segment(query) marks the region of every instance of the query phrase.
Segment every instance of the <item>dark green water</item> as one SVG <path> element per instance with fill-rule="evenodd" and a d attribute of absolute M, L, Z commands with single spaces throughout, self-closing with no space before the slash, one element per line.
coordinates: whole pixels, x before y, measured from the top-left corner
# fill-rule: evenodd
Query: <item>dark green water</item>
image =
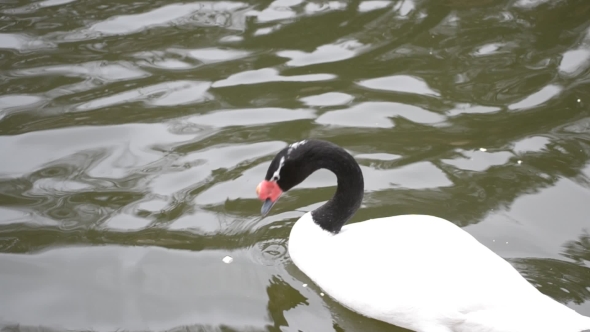
<path fill-rule="evenodd" d="M 0 325 L 3 330 L 144 331 L 403 331 L 360 316 L 333 302 L 293 265 L 286 251 L 290 228 L 300 215 L 327 200 L 334 191 L 335 176 L 321 170 L 285 196 L 262 221 L 255 190 L 274 154 L 289 143 L 306 138 L 321 138 L 340 144 L 356 156 L 364 172 L 366 188 L 365 202 L 353 221 L 409 213 L 431 214 L 452 220 L 514 265 L 541 291 L 586 315 L 590 315 L 590 4 L 587 0 L 485 0 L 304 2 L 297 0 L 234 2 L 203 2 L 74 0 L 6 1 L 0 3 Z M 226 255 L 233 257 L 231 265 L 221 262 Z"/>

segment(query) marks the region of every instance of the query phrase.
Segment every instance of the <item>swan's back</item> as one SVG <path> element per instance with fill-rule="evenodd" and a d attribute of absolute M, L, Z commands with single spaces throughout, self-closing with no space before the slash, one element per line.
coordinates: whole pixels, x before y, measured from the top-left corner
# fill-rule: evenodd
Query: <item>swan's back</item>
<path fill-rule="evenodd" d="M 344 226 L 339 234 L 333 235 L 321 230 L 312 220 L 310 213 L 299 220 L 293 228 L 289 245 L 289 251 L 295 264 L 329 294 L 342 304 L 364 315 L 418 331 L 437 332 L 530 332 L 549 331 L 579 332 L 584 328 L 590 328 L 590 320 L 583 326 L 585 318 L 541 293 L 529 283 L 509 264 L 456 225 L 437 217 L 418 215 L 407 215 L 369 220 Z M 563 325 L 570 323 L 571 327 Z"/>
<path fill-rule="evenodd" d="M 338 187 L 333 197 L 326 203 L 301 217 L 294 225 L 289 239 L 289 253 L 295 264 L 330 296 L 349 308 L 366 316 L 420 332 L 537 332 L 541 331 L 579 332 L 590 327 L 590 318 L 584 317 L 542 294 L 522 277 L 513 267 L 460 228 L 446 220 L 425 215 L 407 215 L 377 219 L 346 225 L 361 205 L 364 193 L 364 181 L 361 168 L 351 154 L 331 142 L 317 140 L 304 140 L 290 145 L 278 152 L 271 162 L 264 178 L 257 187 L 257 194 L 263 203 L 261 213 L 266 214 L 282 194 L 299 184 L 316 170 L 327 169 L 336 175 Z"/>

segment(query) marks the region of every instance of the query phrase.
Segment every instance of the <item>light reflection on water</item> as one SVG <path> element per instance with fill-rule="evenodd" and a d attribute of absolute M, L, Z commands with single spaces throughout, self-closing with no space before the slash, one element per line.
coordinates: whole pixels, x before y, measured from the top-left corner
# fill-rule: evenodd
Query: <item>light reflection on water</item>
<path fill-rule="evenodd" d="M 394 214 L 423 213 L 449 218 L 513 264 L 540 290 L 584 314 L 590 315 L 590 210 L 589 86 L 590 78 L 590 4 L 583 1 L 498 0 L 396 1 L 324 1 L 283 0 L 260 2 L 144 2 L 116 3 L 50 0 L 33 3 L 17 1 L 2 7 L 0 106 L 0 286 L 0 324 L 13 331 L 40 327 L 53 330 L 252 330 L 391 331 L 391 327 L 352 313 L 325 296 L 292 264 L 287 253 L 289 229 L 298 217 L 326 201 L 334 191 L 335 176 L 321 170 L 282 198 L 271 215 L 261 220 L 254 189 L 263 176 L 273 155 L 290 142 L 310 137 L 328 139 L 343 146 L 357 158 L 365 175 L 366 197 L 353 222 Z M 227 254 L 235 259 L 230 265 L 221 261 Z"/>

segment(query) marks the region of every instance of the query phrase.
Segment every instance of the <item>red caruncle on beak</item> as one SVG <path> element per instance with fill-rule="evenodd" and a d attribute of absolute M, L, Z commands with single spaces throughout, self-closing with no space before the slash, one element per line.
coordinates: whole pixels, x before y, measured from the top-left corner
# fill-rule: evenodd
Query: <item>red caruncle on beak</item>
<path fill-rule="evenodd" d="M 259 183 L 256 189 L 257 194 L 260 200 L 264 200 L 269 199 L 274 203 L 279 198 L 282 193 L 282 191 L 276 182 L 272 181 L 263 180 L 263 181 Z"/>
<path fill-rule="evenodd" d="M 264 201 L 261 211 L 262 215 L 266 215 L 282 194 L 282 191 L 276 182 L 272 181 L 262 180 L 264 181 L 260 182 L 256 188 L 256 192 L 260 200 Z"/>

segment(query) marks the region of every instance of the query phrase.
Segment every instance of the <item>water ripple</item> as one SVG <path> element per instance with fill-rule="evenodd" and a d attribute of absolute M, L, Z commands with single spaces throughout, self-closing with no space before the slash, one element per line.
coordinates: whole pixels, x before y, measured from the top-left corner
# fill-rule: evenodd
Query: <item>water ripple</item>
<path fill-rule="evenodd" d="M 187 121 L 201 126 L 223 127 L 234 126 L 244 126 L 261 125 L 280 122 L 288 122 L 300 119 L 308 119 L 315 118 L 315 114 L 313 110 L 305 109 L 292 109 L 270 108 L 259 108 L 256 109 L 221 110 L 188 118 Z"/>
<path fill-rule="evenodd" d="M 16 77 L 28 77 L 41 76 L 58 75 L 78 77 L 93 79 L 98 79 L 107 82 L 113 82 L 141 78 L 149 76 L 150 74 L 137 68 L 132 64 L 128 62 L 108 63 L 101 61 L 72 65 L 60 65 L 41 67 L 35 67 L 11 71 L 10 75 Z"/>
<path fill-rule="evenodd" d="M 322 169 L 288 192 L 265 218 L 261 218 L 255 187 L 263 179 L 273 155 L 292 142 L 312 138 L 331 140 L 347 149 L 360 163 L 367 189 L 362 206 L 351 222 L 404 213 L 430 214 L 450 219 L 513 264 L 541 291 L 587 316 L 590 298 L 584 278 L 590 255 L 586 230 L 590 185 L 590 118 L 588 114 L 590 79 L 590 4 L 582 1 L 506 0 L 389 1 L 385 0 L 323 1 L 294 0 L 197 2 L 144 1 L 124 2 L 53 0 L 3 2 L 0 41 L 0 146 L 0 288 L 2 313 L 15 321 L 0 321 L 0 329 L 26 330 L 58 326 L 54 330 L 238 330 L 403 331 L 352 313 L 329 299 L 292 265 L 287 248 L 292 223 L 330 198 L 337 182 L 334 174 Z M 234 259 L 229 265 L 221 260 L 227 255 Z"/>
<path fill-rule="evenodd" d="M 227 87 L 239 85 L 245 85 L 276 82 L 309 82 L 330 80 L 336 78 L 336 76 L 331 74 L 311 74 L 305 75 L 283 76 L 279 74 L 278 70 L 271 68 L 266 68 L 262 69 L 243 72 L 231 75 L 226 79 L 220 80 L 213 83 L 211 87 L 216 88 Z"/>
<path fill-rule="evenodd" d="M 300 99 L 304 103 L 309 106 L 334 106 L 347 104 L 351 102 L 354 98 L 353 96 L 343 93 L 335 92 L 330 92 L 324 94 L 304 97 Z"/>
<path fill-rule="evenodd" d="M 407 93 L 414 93 L 433 96 L 440 96 L 440 94 L 429 87 L 425 81 L 416 77 L 404 75 L 398 75 L 394 76 L 370 79 L 359 82 L 359 85 L 371 89 L 391 91 Z"/>
<path fill-rule="evenodd" d="M 201 2 L 186 4 L 171 4 L 142 14 L 122 15 L 113 17 L 105 21 L 96 23 L 90 26 L 89 30 L 97 32 L 103 35 L 110 35 L 131 34 L 146 29 L 160 26 L 185 24 L 198 18 L 194 15 L 203 14 L 206 12 L 214 12 L 234 11 L 238 9 L 246 7 L 246 3 L 221 1 L 222 2 Z M 225 22 L 215 20 L 217 24 L 224 25 Z"/>
<path fill-rule="evenodd" d="M 0 33 L 0 49 L 9 49 L 19 51 L 21 52 L 37 50 L 41 50 L 55 47 L 55 44 L 48 42 L 35 38 L 23 34 L 9 33 Z"/>
<path fill-rule="evenodd" d="M 102 98 L 97 98 L 93 100 L 79 105 L 75 107 L 75 111 L 87 111 L 130 102 L 142 101 L 146 104 L 156 106 L 173 106 L 177 105 L 190 104 L 207 101 L 212 98 L 206 92 L 211 85 L 209 82 L 187 81 L 177 81 L 175 82 L 167 82 L 140 88 Z"/>
<path fill-rule="evenodd" d="M 329 62 L 334 62 L 348 59 L 353 57 L 370 47 L 368 45 L 364 45 L 355 40 L 348 40 L 346 41 L 341 41 L 334 44 L 324 45 L 317 48 L 314 52 L 310 53 L 287 50 L 278 52 L 277 55 L 283 57 L 292 59 L 286 63 L 289 66 L 297 67 Z"/>
<path fill-rule="evenodd" d="M 347 109 L 341 110 L 331 111 L 324 113 L 315 120 L 318 124 L 357 127 L 390 128 L 394 128 L 394 123 L 388 118 L 393 117 L 401 117 L 417 123 L 428 124 L 437 124 L 445 121 L 445 117 L 441 115 L 421 108 L 416 106 L 398 103 L 380 102 L 366 102 L 351 107 Z"/>
<path fill-rule="evenodd" d="M 512 110 L 526 109 L 537 106 L 546 102 L 552 99 L 562 91 L 562 87 L 555 85 L 549 85 L 534 93 L 522 100 L 516 103 L 508 105 L 508 108 Z"/>

